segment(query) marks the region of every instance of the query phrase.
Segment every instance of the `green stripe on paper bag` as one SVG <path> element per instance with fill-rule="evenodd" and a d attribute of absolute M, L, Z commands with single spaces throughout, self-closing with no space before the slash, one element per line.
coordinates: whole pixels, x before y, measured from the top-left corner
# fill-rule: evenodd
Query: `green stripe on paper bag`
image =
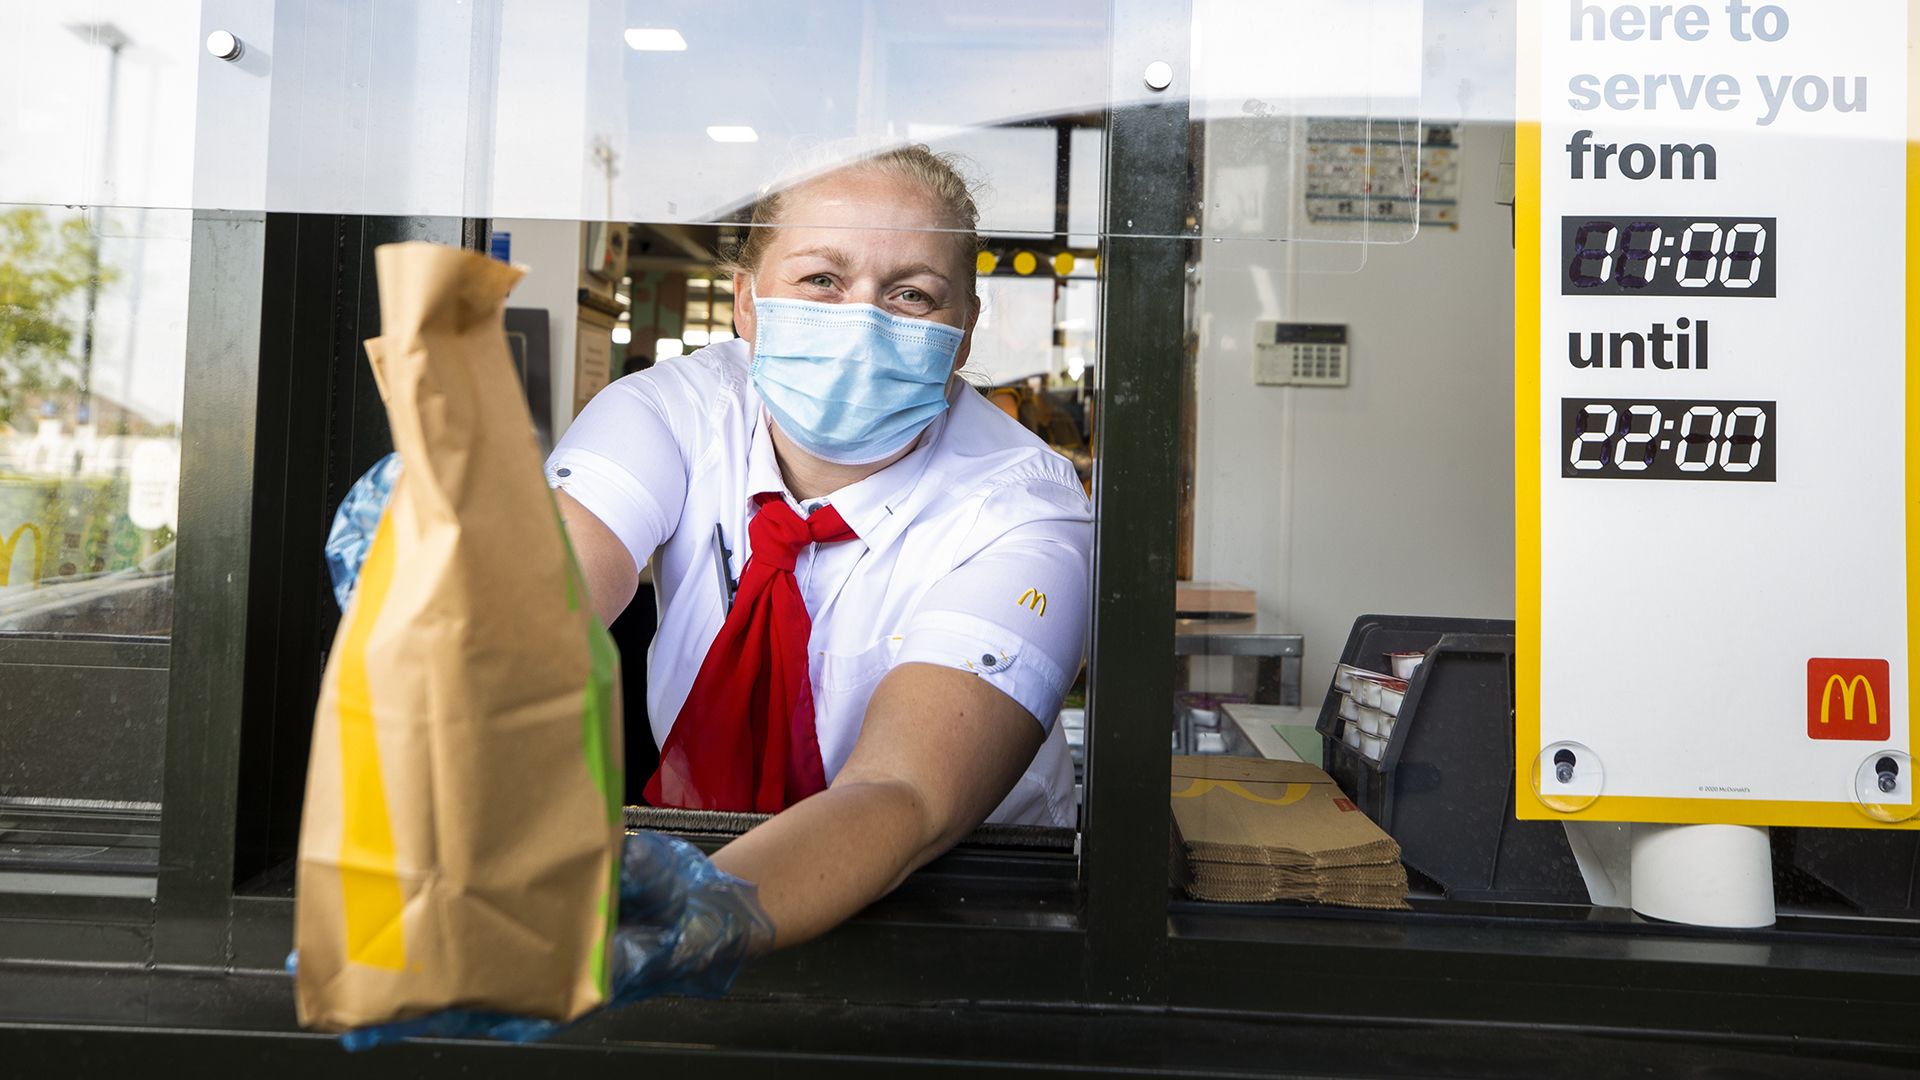
<path fill-rule="evenodd" d="M 618 678 L 618 652 L 596 614 L 589 612 L 587 621 L 590 670 L 583 698 L 582 719 L 582 745 L 588 771 L 605 806 L 608 824 L 618 831 L 623 826 L 624 767 L 611 753 L 614 681 Z M 610 866 L 608 886 L 596 902 L 596 913 L 603 927 L 602 946 L 593 953 L 591 975 L 605 998 L 611 998 L 610 974 L 607 965 L 617 908 L 613 900 L 618 894 L 622 860 L 617 852 Z M 552 509 L 567 552 L 568 570 L 566 577 L 569 610 L 580 610 L 584 578 L 555 501 Z"/>

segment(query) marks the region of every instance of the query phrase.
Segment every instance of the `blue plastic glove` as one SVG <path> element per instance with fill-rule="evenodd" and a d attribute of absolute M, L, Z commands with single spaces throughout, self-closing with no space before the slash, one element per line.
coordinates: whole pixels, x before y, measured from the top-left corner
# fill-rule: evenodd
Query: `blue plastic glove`
<path fill-rule="evenodd" d="M 343 612 L 347 607 L 379 522 L 402 468 L 397 453 L 388 453 L 351 486 L 336 513 L 324 549 L 338 605 Z"/>
<path fill-rule="evenodd" d="M 623 853 L 618 924 L 613 937 L 612 1000 L 603 1008 L 621 1006 L 664 992 L 709 998 L 723 995 L 749 960 L 767 951 L 774 938 L 774 927 L 758 903 L 756 887 L 720 871 L 694 846 L 673 836 L 644 832 L 627 836 Z M 339 1037 L 350 1052 L 419 1037 L 484 1037 L 521 1043 L 546 1038 L 568 1025 L 507 1014 L 455 1009 L 405 1021 L 356 1029 Z M 289 956 L 288 971 L 295 969 L 296 957 Z"/>

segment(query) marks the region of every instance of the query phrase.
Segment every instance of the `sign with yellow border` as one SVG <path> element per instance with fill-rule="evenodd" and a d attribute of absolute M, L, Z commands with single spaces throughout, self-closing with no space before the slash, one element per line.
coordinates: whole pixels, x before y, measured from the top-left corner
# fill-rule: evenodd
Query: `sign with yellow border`
<path fill-rule="evenodd" d="M 1912 765 L 1911 674 L 1920 664 L 1913 510 L 1920 505 L 1920 312 L 1910 268 L 1920 245 L 1913 34 L 1920 21 L 1910 0 L 1671 4 L 1550 0 L 1520 5 L 1515 191 L 1516 813 L 1524 819 L 1920 828 Z"/>

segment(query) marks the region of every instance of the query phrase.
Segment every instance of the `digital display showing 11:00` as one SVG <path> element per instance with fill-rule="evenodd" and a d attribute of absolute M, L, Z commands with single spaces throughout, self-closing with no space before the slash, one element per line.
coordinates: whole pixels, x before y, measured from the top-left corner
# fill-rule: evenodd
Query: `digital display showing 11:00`
<path fill-rule="evenodd" d="M 1771 482 L 1775 481 L 1776 404 L 1770 401 L 1614 400 L 1563 398 L 1562 478 L 1588 478 L 1744 481 Z"/>
<path fill-rule="evenodd" d="M 1775 297 L 1776 221 L 1770 218 L 1615 217 L 1564 216 L 1562 295 L 1715 296 Z"/>

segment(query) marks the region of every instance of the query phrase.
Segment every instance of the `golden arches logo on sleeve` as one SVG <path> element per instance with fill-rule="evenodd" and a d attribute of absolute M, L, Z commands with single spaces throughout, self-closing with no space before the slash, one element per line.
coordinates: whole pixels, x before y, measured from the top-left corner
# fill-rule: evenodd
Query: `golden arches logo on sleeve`
<path fill-rule="evenodd" d="M 1310 792 L 1312 785 L 1303 783 L 1286 783 L 1282 794 L 1278 796 L 1264 796 L 1253 793 L 1237 781 L 1198 778 L 1191 781 L 1187 788 L 1172 794 L 1173 798 L 1197 798 L 1217 789 L 1242 799 L 1265 805 L 1284 806 L 1300 801 Z"/>
<path fill-rule="evenodd" d="M 40 578 L 44 556 L 42 532 L 34 523 L 24 523 L 17 528 L 0 543 L 0 588 L 10 583 L 11 571 L 17 544 L 24 534 L 31 533 L 33 542 L 30 584 L 37 584 Z"/>
<path fill-rule="evenodd" d="M 1017 601 L 1018 605 L 1027 607 L 1039 616 L 1044 617 L 1047 603 L 1047 595 L 1034 588 L 1028 588 L 1021 595 Z"/>

